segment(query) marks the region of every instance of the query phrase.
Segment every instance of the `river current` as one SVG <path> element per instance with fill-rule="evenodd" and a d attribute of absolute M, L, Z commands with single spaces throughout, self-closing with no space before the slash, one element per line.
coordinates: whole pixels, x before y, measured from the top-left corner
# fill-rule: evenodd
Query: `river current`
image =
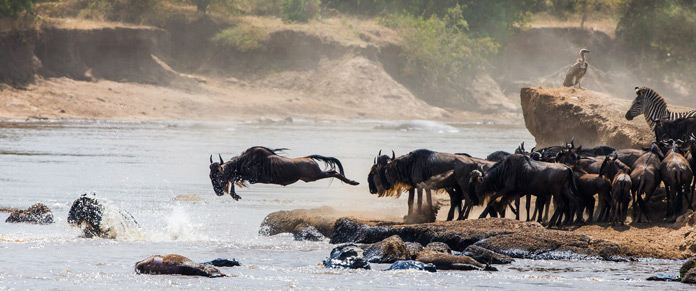
<path fill-rule="evenodd" d="M 434 273 L 407 271 L 381 271 L 389 265 L 372 264 L 374 270 L 329 270 L 319 265 L 334 246 L 326 242 L 297 242 L 289 235 L 265 236 L 259 234 L 259 226 L 266 215 L 275 211 L 330 206 L 336 209 L 375 213 L 383 217 L 402 217 L 406 212 L 406 199 L 380 198 L 369 194 L 365 177 L 378 151 L 400 155 L 419 148 L 448 152 L 465 152 L 481 158 L 496 150 L 512 151 L 524 140 L 528 149 L 533 146 L 533 139 L 522 124 L 467 123 L 445 124 L 427 121 L 388 122 L 376 121 L 297 121 L 291 122 L 108 122 L 86 121 L 36 122 L 0 122 L 0 207 L 8 206 L 24 209 L 37 202 L 45 203 L 53 212 L 56 223 L 49 225 L 12 224 L 0 222 L 0 289 L 119 289 L 140 290 L 177 289 L 300 290 L 451 289 L 546 290 L 571 289 L 620 290 L 641 288 L 686 289 L 690 286 L 679 283 L 648 282 L 644 278 L 657 273 L 676 273 L 682 262 L 669 260 L 642 260 L 634 262 L 516 260 L 513 264 L 498 266 L 499 272 L 471 271 L 467 272 L 441 271 Z M 317 154 L 337 157 L 343 164 L 348 178 L 360 181 L 361 185 L 352 187 L 335 179 L 281 186 L 257 184 L 239 189 L 240 201 L 214 195 L 208 176 L 209 156 L 220 154 L 227 159 L 254 145 L 289 149 L 284 155 L 295 157 Z M 92 193 L 134 216 L 141 227 L 118 234 L 117 239 L 88 239 L 80 237 L 80 230 L 66 224 L 67 213 L 73 201 L 84 193 Z M 159 275 L 136 275 L 134 263 L 154 254 L 180 254 L 198 262 L 221 258 L 237 258 L 242 267 L 219 268 L 230 277 L 212 279 L 199 277 Z M 194 194 L 204 199 L 199 202 L 176 201 L 179 194 Z M 9 214 L 0 212 L 0 220 L 4 221 Z"/>

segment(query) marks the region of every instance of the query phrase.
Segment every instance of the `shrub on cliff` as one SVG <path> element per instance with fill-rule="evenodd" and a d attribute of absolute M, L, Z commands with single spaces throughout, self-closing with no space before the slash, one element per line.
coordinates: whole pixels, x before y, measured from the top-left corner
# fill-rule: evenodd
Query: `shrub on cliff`
<path fill-rule="evenodd" d="M 16 17 L 20 14 L 25 11 L 30 11 L 32 8 L 32 0 L 4 0 L 0 2 L 0 17 Z"/>
<path fill-rule="evenodd" d="M 259 49 L 263 47 L 266 39 L 266 34 L 262 29 L 248 24 L 243 23 L 233 27 L 225 29 L 213 36 L 212 41 L 217 44 L 227 46 L 241 52 L 245 52 Z"/>
<path fill-rule="evenodd" d="M 696 6 L 693 1 L 671 0 L 643 1 L 627 0 L 625 4 L 625 12 L 618 25 L 616 31 L 617 40 L 632 54 L 625 54 L 629 64 L 633 65 L 637 72 L 644 72 L 647 78 L 654 78 L 658 81 L 684 81 L 680 83 L 688 89 L 694 89 L 696 56 L 693 49 L 696 45 Z"/>
<path fill-rule="evenodd" d="M 284 0 L 281 13 L 281 17 L 284 22 L 307 22 L 312 19 L 318 17 L 320 10 L 320 0 Z"/>
<path fill-rule="evenodd" d="M 402 52 L 401 57 L 403 74 L 414 79 L 422 80 L 428 85 L 448 84 L 453 85 L 460 83 L 462 77 L 473 74 L 479 70 L 487 56 L 497 53 L 498 46 L 490 37 L 470 37 L 468 22 L 462 16 L 461 7 L 457 5 L 453 8 L 442 18 L 434 15 L 428 18 L 418 17 L 407 15 L 394 15 L 384 18 L 380 18 L 379 22 L 383 25 L 397 29 L 402 39 Z"/>

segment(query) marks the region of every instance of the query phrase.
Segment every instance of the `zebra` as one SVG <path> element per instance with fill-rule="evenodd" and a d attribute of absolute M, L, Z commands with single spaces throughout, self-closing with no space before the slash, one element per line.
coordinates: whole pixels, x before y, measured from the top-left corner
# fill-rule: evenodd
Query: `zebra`
<path fill-rule="evenodd" d="M 664 119 L 673 120 L 683 118 L 696 117 L 696 110 L 693 110 L 685 112 L 672 112 L 667 109 L 667 105 L 663 97 L 654 90 L 647 87 L 635 87 L 636 96 L 630 108 L 626 113 L 625 118 L 630 121 L 635 117 L 643 113 L 646 121 L 653 132 L 654 132 L 657 125 L 660 119 Z"/>

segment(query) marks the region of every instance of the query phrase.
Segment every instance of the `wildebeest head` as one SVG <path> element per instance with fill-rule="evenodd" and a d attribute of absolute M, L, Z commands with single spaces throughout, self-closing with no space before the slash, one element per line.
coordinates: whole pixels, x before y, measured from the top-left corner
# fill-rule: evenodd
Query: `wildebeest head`
<path fill-rule="evenodd" d="M 99 231 L 102 217 L 104 210 L 103 206 L 98 202 L 96 198 L 87 196 L 87 194 L 83 194 L 78 199 L 74 201 L 69 211 L 67 222 L 74 225 L 86 224 L 86 230 L 91 229 L 95 231 Z"/>
<path fill-rule="evenodd" d="M 209 175 L 215 194 L 222 197 L 225 193 L 227 184 L 229 183 L 228 179 L 224 176 L 225 170 L 225 164 L 220 154 L 219 156 L 220 162 L 213 162 L 211 154 L 210 159 L 210 171 Z"/>
<path fill-rule="evenodd" d="M 373 166 L 372 166 L 368 175 L 368 183 L 369 189 L 371 194 L 380 194 L 380 196 L 391 188 L 392 185 L 388 182 L 385 175 L 386 165 L 396 157 L 392 150 L 392 157 L 385 155 L 381 155 L 381 149 L 374 161 Z"/>
<path fill-rule="evenodd" d="M 555 161 L 561 163 L 571 166 L 576 164 L 579 159 L 578 153 L 582 150 L 582 146 L 580 146 L 576 148 L 569 148 L 567 147 L 558 152 L 555 158 Z"/>

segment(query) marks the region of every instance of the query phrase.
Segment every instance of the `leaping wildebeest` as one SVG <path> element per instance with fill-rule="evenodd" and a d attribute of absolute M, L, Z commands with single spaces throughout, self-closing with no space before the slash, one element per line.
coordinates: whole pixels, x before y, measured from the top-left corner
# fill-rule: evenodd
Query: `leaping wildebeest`
<path fill-rule="evenodd" d="M 359 183 L 345 177 L 343 168 L 339 160 L 333 157 L 327 157 L 319 155 L 313 155 L 297 158 L 289 158 L 280 156 L 276 153 L 285 149 L 270 149 L 259 145 L 248 149 L 240 155 L 232 158 L 226 163 L 219 154 L 220 162 L 213 162 L 211 154 L 210 161 L 210 177 L 215 193 L 219 196 L 229 193 L 236 200 L 242 198 L 235 193 L 234 184 L 244 186 L 246 181 L 252 184 L 258 183 L 273 184 L 286 186 L 301 180 L 305 182 L 310 182 L 326 178 L 336 178 L 350 185 L 358 185 Z M 316 161 L 323 161 L 331 168 L 327 171 L 322 171 Z M 334 171 L 337 167 L 339 172 Z"/>

